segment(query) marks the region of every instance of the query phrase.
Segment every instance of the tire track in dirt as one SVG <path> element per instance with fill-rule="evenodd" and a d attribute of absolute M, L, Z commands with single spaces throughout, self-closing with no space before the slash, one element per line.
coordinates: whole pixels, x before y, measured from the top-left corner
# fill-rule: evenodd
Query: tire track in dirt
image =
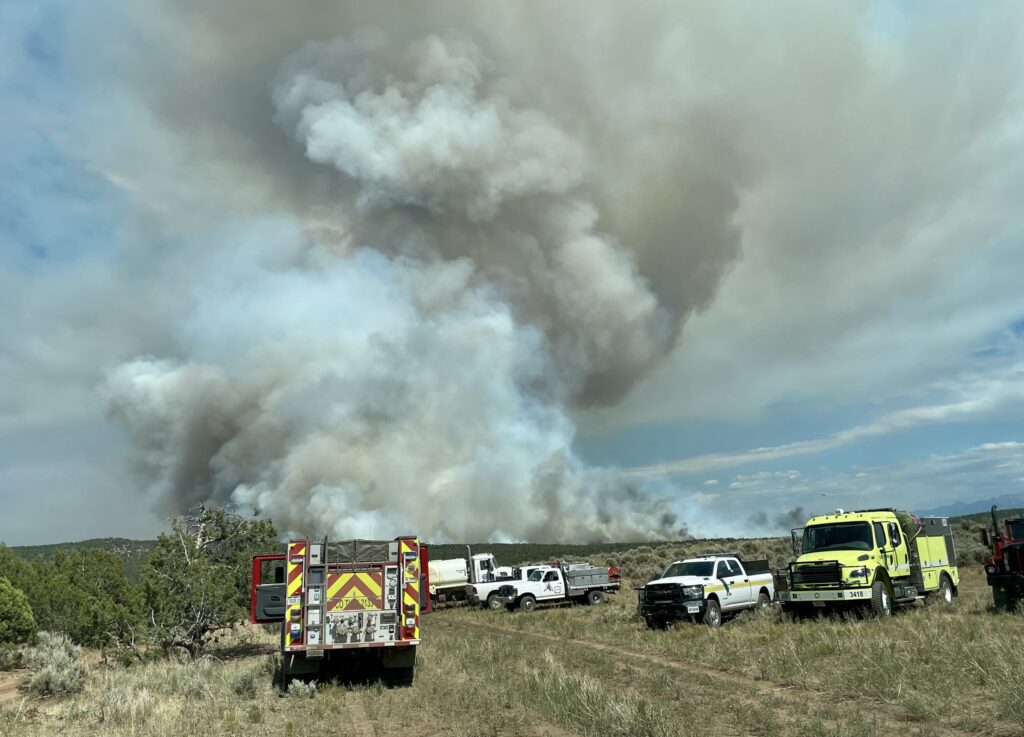
<path fill-rule="evenodd" d="M 377 732 L 367 713 L 364 701 L 364 694 L 360 691 L 350 690 L 345 693 L 344 704 L 349 717 L 349 722 L 353 727 L 355 737 L 377 737 Z"/>
<path fill-rule="evenodd" d="M 901 708 L 868 697 L 840 700 L 834 695 L 820 691 L 793 686 L 787 686 L 768 680 L 762 680 L 688 660 L 629 650 L 608 644 L 562 637 L 534 631 L 529 632 L 482 623 L 470 622 L 471 626 L 505 635 L 521 636 L 525 634 L 556 643 L 570 644 L 597 652 L 608 653 L 687 673 L 702 678 L 711 678 L 735 686 L 734 693 L 737 697 L 742 696 L 747 689 L 753 689 L 762 694 L 775 696 L 783 701 L 804 706 L 811 702 L 823 712 L 817 716 L 827 722 L 843 722 L 845 718 L 827 716 L 837 705 L 870 702 L 872 707 L 872 714 L 884 722 L 883 729 L 905 731 L 910 727 L 937 737 L 970 737 L 972 733 L 960 731 L 938 721 L 925 719 L 910 719 Z M 1003 733 L 1008 736 L 1018 734 L 1007 724 Z"/>

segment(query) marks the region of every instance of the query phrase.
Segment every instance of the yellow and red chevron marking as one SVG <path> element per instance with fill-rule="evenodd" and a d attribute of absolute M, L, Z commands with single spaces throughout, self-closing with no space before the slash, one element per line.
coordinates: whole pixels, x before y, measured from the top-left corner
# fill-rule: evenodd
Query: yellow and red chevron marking
<path fill-rule="evenodd" d="M 420 567 L 419 544 L 416 538 L 400 539 L 400 562 L 403 567 L 404 588 L 402 609 L 403 613 L 403 627 L 408 611 L 415 619 L 411 638 L 419 640 L 420 604 Z"/>
<path fill-rule="evenodd" d="M 303 540 L 299 542 L 291 542 L 288 547 L 287 566 L 287 602 L 293 598 L 302 596 L 303 581 L 302 574 L 305 560 L 306 544 Z M 294 604 L 288 603 L 286 607 L 285 626 L 285 647 L 302 643 L 304 633 L 300 630 L 297 636 L 292 637 L 291 622 L 296 621 L 301 621 L 301 604 Z M 299 614 L 294 616 L 297 609 Z"/>
<path fill-rule="evenodd" d="M 380 571 L 369 572 L 338 573 L 329 577 L 328 594 L 328 611 L 346 611 L 379 610 L 384 609 L 383 592 L 383 575 Z"/>

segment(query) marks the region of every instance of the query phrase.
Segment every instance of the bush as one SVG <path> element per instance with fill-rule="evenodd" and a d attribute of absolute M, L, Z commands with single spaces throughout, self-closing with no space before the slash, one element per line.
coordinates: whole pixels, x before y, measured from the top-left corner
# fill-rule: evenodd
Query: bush
<path fill-rule="evenodd" d="M 5 647 L 0 647 L 0 672 L 7 671 L 20 667 L 23 663 L 24 657 L 21 650 Z"/>
<path fill-rule="evenodd" d="M 84 686 L 86 675 L 86 668 L 77 662 L 82 650 L 64 635 L 41 631 L 37 645 L 27 651 L 27 664 L 33 670 L 24 683 L 31 693 L 39 696 L 68 695 L 81 692 Z"/>
<path fill-rule="evenodd" d="M 29 642 L 36 632 L 36 624 L 26 595 L 20 590 L 16 588 L 5 578 L 0 578 L 0 644 L 21 644 Z"/>
<path fill-rule="evenodd" d="M 252 698 L 256 696 L 258 686 L 257 673 L 252 670 L 248 670 L 235 674 L 230 680 L 230 688 L 236 695 L 248 698 Z"/>
<path fill-rule="evenodd" d="M 295 679 L 289 684 L 287 693 L 289 697 L 303 699 L 311 699 L 315 697 L 317 690 L 317 684 L 315 680 L 307 683 Z"/>

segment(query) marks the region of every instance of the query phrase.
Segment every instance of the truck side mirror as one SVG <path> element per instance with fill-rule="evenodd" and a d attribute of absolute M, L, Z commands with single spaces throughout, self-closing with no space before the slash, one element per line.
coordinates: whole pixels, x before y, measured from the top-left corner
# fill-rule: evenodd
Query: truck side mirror
<path fill-rule="evenodd" d="M 980 532 L 981 543 L 986 547 L 991 547 L 991 538 L 989 532 L 987 528 L 982 528 Z"/>
<path fill-rule="evenodd" d="M 791 536 L 792 550 L 794 557 L 799 557 L 801 548 L 801 536 L 802 528 L 796 528 L 791 530 Z"/>
<path fill-rule="evenodd" d="M 888 523 L 890 542 L 893 548 L 897 548 L 901 543 L 901 539 L 899 527 L 896 523 Z"/>

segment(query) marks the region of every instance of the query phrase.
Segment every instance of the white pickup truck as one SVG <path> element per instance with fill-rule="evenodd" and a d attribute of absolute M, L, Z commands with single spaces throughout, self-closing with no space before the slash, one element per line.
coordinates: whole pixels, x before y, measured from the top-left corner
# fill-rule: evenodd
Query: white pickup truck
<path fill-rule="evenodd" d="M 563 603 L 573 601 L 586 604 L 599 604 L 603 602 L 605 593 L 618 591 L 621 584 L 618 578 L 618 568 L 611 569 L 584 564 L 575 564 L 541 566 L 534 569 L 525 580 L 512 583 L 514 590 L 510 592 L 510 608 L 518 608 L 524 611 L 533 611 L 539 603 Z"/>
<path fill-rule="evenodd" d="M 542 567 L 541 563 L 513 568 L 511 575 L 477 581 L 465 586 L 467 600 L 472 604 L 478 604 L 490 609 L 501 609 L 507 606 L 510 600 L 509 594 L 501 590 L 510 585 L 517 587 L 525 583 L 531 574 Z"/>
<path fill-rule="evenodd" d="M 766 560 L 744 560 L 735 554 L 709 554 L 671 563 L 660 578 L 653 580 L 638 589 L 638 611 L 650 628 L 661 628 L 674 621 L 687 619 L 695 622 L 699 620 L 712 627 L 721 626 L 723 615 L 745 609 L 769 606 L 775 597 L 774 581 Z"/>

